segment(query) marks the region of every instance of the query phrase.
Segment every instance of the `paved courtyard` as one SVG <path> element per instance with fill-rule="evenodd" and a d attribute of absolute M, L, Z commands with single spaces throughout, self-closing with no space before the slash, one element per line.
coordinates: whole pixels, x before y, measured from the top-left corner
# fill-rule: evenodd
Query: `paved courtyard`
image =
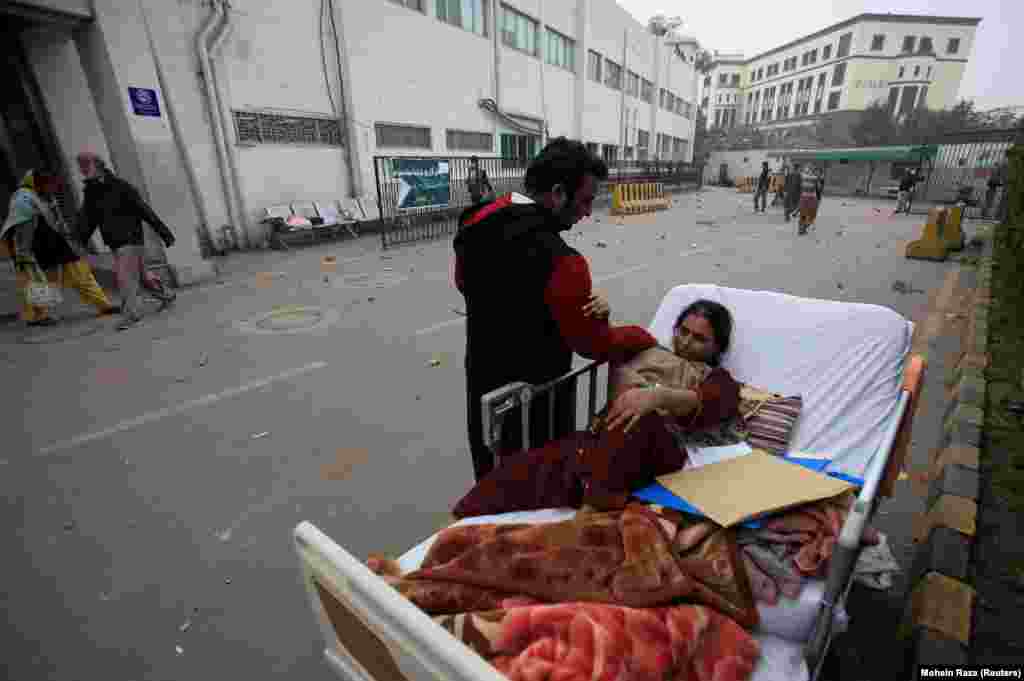
<path fill-rule="evenodd" d="M 218 675 L 246 678 L 328 679 L 319 633 L 301 587 L 289 532 L 300 520 L 312 521 L 360 559 L 372 551 L 397 553 L 429 535 L 471 484 L 472 470 L 465 440 L 462 299 L 452 285 L 450 239 L 381 251 L 378 237 L 369 235 L 356 240 L 290 251 L 235 254 L 225 263 L 221 282 L 182 291 L 176 307 L 120 334 L 111 320 L 96 322 L 84 308 L 67 328 L 29 333 L 15 324 L 0 326 L 0 369 L 8 418 L 0 462 L 0 529 L 9 542 L 4 557 L 5 679 L 203 680 Z M 710 283 L 885 305 L 912 319 L 924 318 L 930 298 L 955 264 L 906 260 L 903 246 L 920 233 L 921 217 L 891 216 L 892 202 L 825 198 L 815 232 L 799 238 L 777 209 L 754 215 L 751 196 L 722 188 L 678 196 L 672 210 L 619 222 L 602 214 L 576 227 L 568 239 L 589 259 L 595 284 L 610 300 L 613 322 L 648 324 L 666 290 L 679 283 Z M 910 516 L 922 501 L 906 494 L 887 504 L 880 522 L 906 567 Z M 929 446 L 936 442 L 940 408 L 913 434 Z M 337 258 L 337 272 L 322 272 L 323 256 Z M 934 390 L 925 399 L 941 405 L 942 393 Z M 925 446 L 914 446 L 914 458 L 926 457 Z M 855 645 L 866 654 L 870 634 Z"/>

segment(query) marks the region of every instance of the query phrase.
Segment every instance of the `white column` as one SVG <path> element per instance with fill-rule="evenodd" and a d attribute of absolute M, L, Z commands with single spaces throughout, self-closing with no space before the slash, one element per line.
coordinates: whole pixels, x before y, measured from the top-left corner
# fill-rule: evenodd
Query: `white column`
<path fill-rule="evenodd" d="M 588 13 L 587 0 L 576 0 L 576 50 L 577 48 L 575 91 L 574 132 L 577 139 L 585 142 L 583 120 L 585 113 L 585 101 L 588 55 Z"/>

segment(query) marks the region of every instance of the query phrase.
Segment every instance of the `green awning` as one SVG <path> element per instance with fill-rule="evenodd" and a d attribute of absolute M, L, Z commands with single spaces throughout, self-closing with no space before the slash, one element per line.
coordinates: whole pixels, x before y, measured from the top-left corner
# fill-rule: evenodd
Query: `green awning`
<path fill-rule="evenodd" d="M 934 159 L 938 151 L 938 145 L 920 145 L 916 146 L 895 146 L 853 149 L 829 149 L 805 151 L 797 151 L 779 154 L 797 160 L 830 161 L 919 161 L 923 159 Z"/>

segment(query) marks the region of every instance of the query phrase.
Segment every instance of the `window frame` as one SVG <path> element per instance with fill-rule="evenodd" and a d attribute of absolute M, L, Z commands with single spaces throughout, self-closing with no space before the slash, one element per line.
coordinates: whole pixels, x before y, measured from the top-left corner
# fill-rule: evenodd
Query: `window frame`
<path fill-rule="evenodd" d="M 500 6 L 502 13 L 500 24 L 501 40 L 502 46 L 536 58 L 540 57 L 541 46 L 540 33 L 540 24 L 533 18 L 514 8 L 502 3 Z M 508 15 L 512 15 L 515 20 L 525 21 L 532 28 L 533 44 L 533 48 L 532 52 L 528 49 L 511 44 L 507 40 L 508 33 L 506 30 Z M 518 36 L 518 30 L 513 34 Z"/>
<path fill-rule="evenodd" d="M 916 36 L 912 35 L 905 35 L 901 47 L 901 54 L 912 54 L 915 49 L 917 44 L 917 40 Z"/>
<path fill-rule="evenodd" d="M 822 49 L 822 61 L 829 61 L 832 57 L 832 44 L 827 44 Z"/>
<path fill-rule="evenodd" d="M 842 92 L 837 90 L 829 93 L 827 104 L 827 110 L 832 111 L 838 109 L 840 104 L 841 96 Z M 835 102 L 833 105 L 833 101 Z"/>
<path fill-rule="evenodd" d="M 621 65 L 605 56 L 604 85 L 616 91 L 621 91 L 623 86 L 623 69 Z M 610 83 L 613 73 L 617 73 L 617 83 Z"/>
<path fill-rule="evenodd" d="M 919 54 L 931 54 L 935 52 L 933 39 L 929 36 L 921 36 L 918 41 L 917 50 Z"/>
<path fill-rule="evenodd" d="M 374 123 L 375 143 L 377 149 L 395 148 L 404 149 L 414 149 L 433 150 L 433 141 L 432 128 L 428 126 L 413 124 L 389 122 L 385 121 L 378 121 Z M 423 146 L 415 145 L 393 144 L 381 144 L 381 128 L 405 128 L 405 129 L 426 131 L 427 137 L 427 145 Z"/>
<path fill-rule="evenodd" d="M 836 51 L 836 58 L 839 59 L 847 57 L 850 53 L 852 49 L 852 32 L 848 32 L 840 36 Z"/>
<path fill-rule="evenodd" d="M 641 77 L 641 88 L 640 97 L 641 101 L 645 101 L 649 104 L 653 105 L 654 96 L 653 93 L 653 83 L 645 78 Z"/>
<path fill-rule="evenodd" d="M 626 78 L 626 94 L 638 99 L 640 98 L 640 75 L 637 73 L 627 69 Z"/>
<path fill-rule="evenodd" d="M 392 4 L 400 5 L 412 11 L 415 11 L 426 14 L 424 7 L 424 0 L 390 0 Z M 409 3 L 414 2 L 418 5 L 415 7 L 410 7 Z"/>
<path fill-rule="evenodd" d="M 880 51 L 884 51 L 885 42 L 886 34 L 874 34 L 872 37 L 872 41 L 870 51 L 876 52 Z"/>
<path fill-rule="evenodd" d="M 446 149 L 452 151 L 464 151 L 485 152 L 494 153 L 494 134 L 490 132 L 476 131 L 460 129 L 446 128 L 445 133 Z M 490 142 L 488 146 L 481 145 L 475 146 L 452 145 L 451 142 L 457 135 L 476 135 L 489 138 Z"/>
<path fill-rule="evenodd" d="M 463 23 L 455 23 L 448 18 L 447 13 L 448 2 L 452 2 L 453 0 L 434 0 L 435 14 L 437 19 L 443 23 L 468 32 L 475 35 L 486 38 L 490 38 L 490 26 L 489 15 L 491 3 L 487 0 L 470 0 L 476 3 L 481 12 L 481 33 L 466 27 Z M 461 5 L 464 0 L 454 0 L 455 3 L 459 4 L 460 8 L 460 20 L 461 18 Z M 445 16 L 441 16 L 442 8 L 444 8 Z M 419 0 L 421 6 L 424 5 L 423 0 Z"/>
<path fill-rule="evenodd" d="M 961 42 L 961 38 L 958 37 L 948 38 L 947 42 L 946 53 L 949 54 L 958 54 L 960 48 Z"/>
<path fill-rule="evenodd" d="M 602 54 L 594 50 L 587 50 L 587 71 L 586 76 L 589 81 L 599 84 L 603 84 L 603 68 L 604 58 Z M 596 65 L 596 69 L 591 67 Z M 594 61 L 596 57 L 596 62 Z"/>
<path fill-rule="evenodd" d="M 845 84 L 846 66 L 846 62 L 840 62 L 834 66 L 831 81 L 832 87 L 840 87 Z"/>
<path fill-rule="evenodd" d="M 576 73 L 575 66 L 575 59 L 576 45 L 574 40 L 554 29 L 549 26 L 544 26 L 544 32 L 545 38 L 544 43 L 543 56 L 545 64 L 564 69 L 572 73 Z M 567 57 L 568 65 L 564 64 L 554 63 L 551 61 L 550 48 L 552 44 L 552 39 L 561 40 L 565 46 L 564 53 Z"/>

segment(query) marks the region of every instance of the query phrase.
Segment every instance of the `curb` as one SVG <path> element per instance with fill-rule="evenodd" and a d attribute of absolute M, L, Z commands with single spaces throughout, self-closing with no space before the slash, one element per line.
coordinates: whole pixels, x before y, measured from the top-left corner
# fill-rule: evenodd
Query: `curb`
<path fill-rule="evenodd" d="M 960 360 L 948 377 L 947 384 L 952 390 L 952 398 L 947 406 L 938 453 L 932 460 L 925 514 L 915 520 L 915 539 L 918 543 L 910 573 L 910 593 L 904 614 L 902 630 L 907 640 L 907 670 L 909 678 L 917 679 L 917 668 L 924 666 L 968 664 L 976 597 L 972 584 L 971 560 L 976 534 L 982 485 L 979 467 L 979 454 L 984 426 L 987 385 L 989 315 L 993 258 L 993 243 L 990 237 L 984 245 Z"/>

